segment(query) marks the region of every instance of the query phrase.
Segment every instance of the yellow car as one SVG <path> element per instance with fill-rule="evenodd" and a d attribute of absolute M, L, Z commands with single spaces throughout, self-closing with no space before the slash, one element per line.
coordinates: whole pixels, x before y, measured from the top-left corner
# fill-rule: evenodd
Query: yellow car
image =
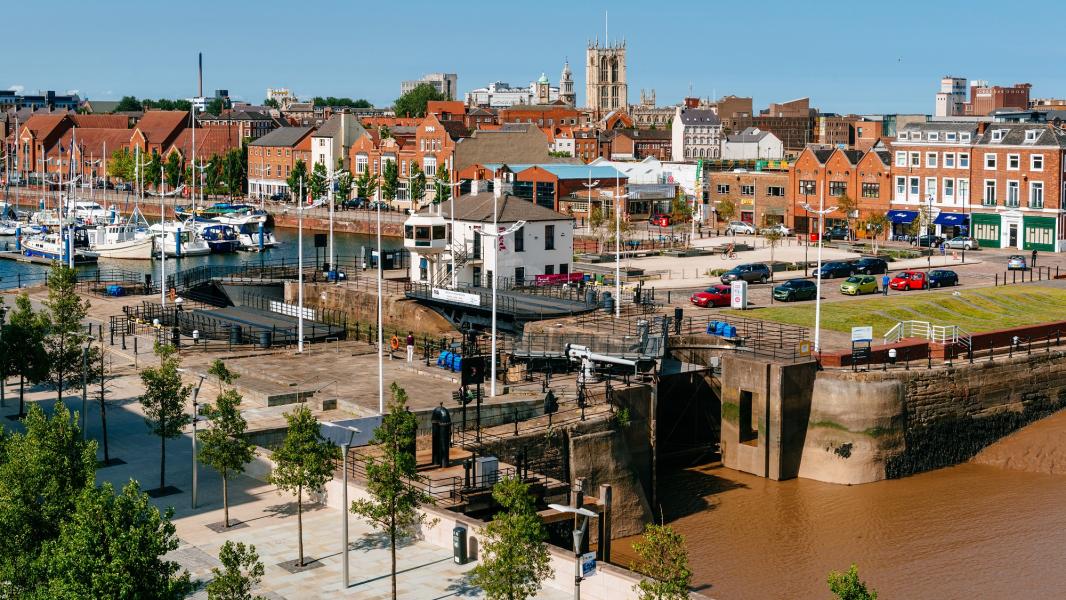
<path fill-rule="evenodd" d="M 873 294 L 878 293 L 878 285 L 875 277 L 867 275 L 858 275 L 847 278 L 841 285 L 840 288 L 841 293 L 848 295 Z"/>

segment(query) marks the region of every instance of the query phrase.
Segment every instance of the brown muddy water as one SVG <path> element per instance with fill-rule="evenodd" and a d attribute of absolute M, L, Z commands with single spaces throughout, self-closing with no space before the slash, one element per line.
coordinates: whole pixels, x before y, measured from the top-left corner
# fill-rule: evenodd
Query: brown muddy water
<path fill-rule="evenodd" d="M 686 537 L 696 589 L 717 600 L 830 598 L 825 580 L 829 570 L 846 570 L 851 562 L 858 564 L 861 577 L 880 593 L 880 599 L 1066 598 L 1066 476 L 1031 463 L 1029 472 L 971 463 L 901 479 L 856 486 L 844 486 L 799 479 L 779 483 L 729 470 L 716 463 L 661 472 L 660 503 L 663 517 Z M 614 562 L 628 565 L 631 549 L 625 541 L 616 543 Z M 1066 429 L 1066 413 L 1051 417 Z M 1031 445 L 1021 444 L 1028 456 L 1034 454 Z M 1037 443 L 1048 443 L 1045 435 Z"/>

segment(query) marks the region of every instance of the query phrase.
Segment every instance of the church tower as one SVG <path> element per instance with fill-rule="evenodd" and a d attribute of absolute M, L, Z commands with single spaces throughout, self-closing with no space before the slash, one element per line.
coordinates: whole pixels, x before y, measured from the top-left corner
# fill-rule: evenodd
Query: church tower
<path fill-rule="evenodd" d="M 588 108 L 592 109 L 598 118 L 616 109 L 626 109 L 628 105 L 628 89 L 625 64 L 626 48 L 624 40 L 618 43 L 600 45 L 598 39 L 588 45 L 586 59 L 586 103 Z"/>
<path fill-rule="evenodd" d="M 544 105 L 548 104 L 550 101 L 550 83 L 546 75 L 543 72 L 535 85 L 535 104 Z"/>
<path fill-rule="evenodd" d="M 572 73 L 568 61 L 565 61 L 559 85 L 559 99 L 569 106 L 576 106 L 576 95 L 574 91 L 574 82 L 572 78 Z"/>

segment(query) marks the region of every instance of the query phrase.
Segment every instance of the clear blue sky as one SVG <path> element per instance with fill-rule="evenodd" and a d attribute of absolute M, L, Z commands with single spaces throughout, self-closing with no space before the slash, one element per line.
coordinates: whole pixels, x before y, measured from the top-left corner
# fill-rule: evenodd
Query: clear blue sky
<path fill-rule="evenodd" d="M 988 1 L 806 2 L 628 1 L 603 2 L 563 1 L 466 3 L 414 0 L 398 2 L 291 0 L 190 2 L 53 0 L 45 6 L 36 2 L 13 2 L 5 8 L 4 47 L 18 50 L 0 63 L 0 88 L 78 90 L 83 97 L 112 100 L 128 94 L 140 97 L 191 97 L 196 91 L 196 51 L 205 54 L 205 93 L 221 87 L 240 99 L 261 102 L 267 87 L 288 87 L 301 96 L 324 95 L 365 97 L 377 105 L 388 105 L 398 94 L 400 81 L 436 71 L 457 72 L 461 92 L 498 80 L 525 85 L 544 72 L 556 84 L 565 58 L 573 65 L 579 104 L 584 102 L 584 55 L 587 39 L 604 36 L 604 11 L 608 9 L 610 39 L 626 38 L 628 48 L 629 101 L 637 102 L 640 88 L 655 88 L 659 104 L 674 104 L 690 92 L 700 97 L 729 94 L 753 96 L 756 107 L 807 95 L 826 112 L 931 112 L 940 76 L 949 74 L 1005 84 L 1031 82 L 1034 96 L 1066 96 L 1066 45 L 1059 43 L 1054 26 Z"/>

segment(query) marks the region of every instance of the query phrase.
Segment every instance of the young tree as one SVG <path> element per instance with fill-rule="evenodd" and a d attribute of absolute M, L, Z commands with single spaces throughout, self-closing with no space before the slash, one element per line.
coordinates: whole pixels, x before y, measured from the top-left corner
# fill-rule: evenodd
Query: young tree
<path fill-rule="evenodd" d="M 869 232 L 874 241 L 874 246 L 873 251 L 875 255 L 878 253 L 878 240 L 879 236 L 890 229 L 891 225 L 886 213 L 875 213 L 867 220 L 866 224 Z"/>
<path fill-rule="evenodd" d="M 14 598 L 29 594 L 43 579 L 36 566 L 44 543 L 59 536 L 61 523 L 73 513 L 80 493 L 93 484 L 96 461 L 95 443 L 83 439 L 76 421 L 63 403 L 57 403 L 51 417 L 46 416 L 40 406 L 32 405 L 23 422 L 25 432 L 0 435 L 0 522 L 4 534 L 0 536 L 0 580 L 9 583 L 3 595 Z"/>
<path fill-rule="evenodd" d="M 410 483 L 417 478 L 415 456 L 408 450 L 414 446 L 417 429 L 417 419 L 407 408 L 407 393 L 394 382 L 390 385 L 391 397 L 387 413 L 383 416 L 381 425 L 374 431 L 373 442 L 380 455 L 366 458 L 367 490 L 371 498 L 352 502 L 351 511 L 365 519 L 372 527 L 388 534 L 391 554 L 392 599 L 397 599 L 396 570 L 396 545 L 398 537 L 411 534 L 417 525 L 426 522 L 426 517 L 418 507 L 432 502 L 432 498 Z"/>
<path fill-rule="evenodd" d="M 240 542 L 226 541 L 218 555 L 224 569 L 212 568 L 212 579 L 206 588 L 208 600 L 264 600 L 263 596 L 253 595 L 252 590 L 260 583 L 265 571 L 264 566 L 260 560 L 254 545 L 246 545 Z"/>
<path fill-rule="evenodd" d="M 406 117 L 419 118 L 425 116 L 427 105 L 429 101 L 447 100 L 447 97 L 430 84 L 423 83 L 417 86 L 396 100 L 394 104 L 394 111 L 397 116 Z"/>
<path fill-rule="evenodd" d="M 107 175 L 112 178 L 116 178 L 125 181 L 131 181 L 134 177 L 134 158 L 128 148 L 120 148 L 112 153 L 107 163 Z"/>
<path fill-rule="evenodd" d="M 219 396 L 225 391 L 224 385 L 232 385 L 235 380 L 240 376 L 227 368 L 225 364 L 221 359 L 215 359 L 207 371 L 207 374 L 214 377 L 218 380 Z"/>
<path fill-rule="evenodd" d="M 171 189 L 175 189 L 181 181 L 182 169 L 183 164 L 181 159 L 177 152 L 172 152 L 168 157 L 164 168 L 166 177 L 166 183 Z"/>
<path fill-rule="evenodd" d="M 233 149 L 226 153 L 223 168 L 223 175 L 229 196 L 237 196 L 242 195 L 245 189 L 246 179 L 245 166 L 247 163 L 246 157 L 242 155 L 245 150 Z"/>
<path fill-rule="evenodd" d="M 321 435 L 318 421 L 306 406 L 302 404 L 285 416 L 289 427 L 282 446 L 274 452 L 273 457 L 276 465 L 270 476 L 270 482 L 282 490 L 296 492 L 298 511 L 298 536 L 299 558 L 296 566 L 305 567 L 302 532 L 302 494 L 304 490 L 319 491 L 331 479 L 333 471 L 333 463 L 340 458 L 339 448 L 330 441 L 324 439 Z"/>
<path fill-rule="evenodd" d="M 857 202 L 846 193 L 843 193 L 842 195 L 836 198 L 836 204 L 839 212 L 845 215 L 845 219 L 849 232 L 853 232 L 852 221 L 852 216 L 857 209 Z"/>
<path fill-rule="evenodd" d="M 77 278 L 75 270 L 55 261 L 49 273 L 48 282 L 48 299 L 44 302 L 47 331 L 44 343 L 48 358 L 48 380 L 56 390 L 58 403 L 62 401 L 63 391 L 68 380 L 80 374 L 82 367 L 82 352 L 81 347 L 87 337 L 82 328 L 82 320 L 86 317 L 90 304 L 88 300 L 83 300 L 76 290 Z"/>
<path fill-rule="evenodd" d="M 847 573 L 841 573 L 837 571 L 830 572 L 827 579 L 830 590 L 839 600 L 876 600 L 879 594 L 874 590 L 869 590 L 864 582 L 859 579 L 858 571 L 856 565 L 852 564 Z"/>
<path fill-rule="evenodd" d="M 147 367 L 141 372 L 140 377 L 145 388 L 141 401 L 146 416 L 145 420 L 152 433 L 160 437 L 161 443 L 160 481 L 159 490 L 165 489 L 166 440 L 180 436 L 184 426 L 190 422 L 190 417 L 184 411 L 185 403 L 191 393 L 192 387 L 184 384 L 178 368 L 180 363 L 174 348 L 168 345 L 156 344 L 155 352 L 160 358 L 160 367 Z"/>
<path fill-rule="evenodd" d="M 492 490 L 492 496 L 505 511 L 496 514 L 491 522 L 485 527 L 478 564 L 473 570 L 473 583 L 482 589 L 489 600 L 524 600 L 535 595 L 541 586 L 541 581 L 553 574 L 548 550 L 545 542 L 547 535 L 539 516 L 536 512 L 528 486 L 515 477 L 508 477 L 497 483 Z"/>
<path fill-rule="evenodd" d="M 725 198 L 718 204 L 715 212 L 717 216 L 716 219 L 727 222 L 731 220 L 736 214 L 736 204 L 732 199 Z"/>
<path fill-rule="evenodd" d="M 316 200 L 322 197 L 326 194 L 326 182 L 327 174 L 326 169 L 323 163 L 318 162 L 314 164 L 311 176 L 304 186 L 308 191 L 312 199 Z"/>
<path fill-rule="evenodd" d="M 632 545 L 638 559 L 631 565 L 631 569 L 645 576 L 634 588 L 641 600 L 686 600 L 689 596 L 689 587 L 692 574 L 688 565 L 688 555 L 683 536 L 673 530 L 669 525 L 646 524 L 642 538 Z"/>
<path fill-rule="evenodd" d="M 94 381 L 99 384 L 98 397 L 100 412 L 102 437 L 103 465 L 107 465 L 111 464 L 109 453 L 108 434 L 106 414 L 106 398 L 109 390 L 108 386 L 108 382 L 110 374 L 106 364 L 106 349 L 102 343 L 99 350 L 96 353 L 97 362 L 94 377 Z"/>
<path fill-rule="evenodd" d="M 763 234 L 763 238 L 765 242 L 770 249 L 770 259 L 771 277 L 773 276 L 773 272 L 774 255 L 776 246 L 780 244 L 783 236 L 780 230 L 776 228 L 765 229 Z"/>
<path fill-rule="evenodd" d="M 162 514 L 140 490 L 136 481 L 130 481 L 118 495 L 109 482 L 100 487 L 89 486 L 79 496 L 73 513 L 62 523 L 58 539 L 46 545 L 42 558 L 48 577 L 47 596 L 51 598 L 135 598 L 149 600 L 179 600 L 191 591 L 190 576 L 175 562 L 162 559 L 165 554 L 178 548 L 179 540 L 172 522 L 173 507 Z"/>
<path fill-rule="evenodd" d="M 222 158 L 218 154 L 214 154 L 209 162 L 209 167 L 204 171 L 205 184 L 210 193 L 218 193 L 222 178 L 223 171 Z"/>
<path fill-rule="evenodd" d="M 303 187 L 306 191 L 308 184 L 308 178 L 306 165 L 301 159 L 297 159 L 289 175 L 286 180 L 289 190 L 290 196 L 295 198 L 298 193 L 301 186 L 301 180 L 303 183 Z M 296 198 L 296 202 L 303 202 L 304 199 Z"/>
<path fill-rule="evenodd" d="M 392 160 L 386 160 L 380 182 L 382 198 L 391 205 L 392 202 L 396 197 L 398 189 L 399 176 L 396 161 Z"/>
<path fill-rule="evenodd" d="M 435 194 L 434 203 L 437 204 L 451 199 L 451 189 L 449 172 L 444 163 L 442 163 L 437 167 L 434 179 L 434 188 Z"/>
<path fill-rule="evenodd" d="M 224 527 L 229 528 L 228 503 L 228 476 L 232 473 L 240 473 L 244 471 L 244 466 L 254 458 L 253 445 L 244 438 L 247 423 L 241 414 L 239 408 L 242 398 L 234 389 L 219 392 L 215 406 L 207 405 L 203 411 L 213 424 L 209 429 L 198 431 L 198 436 L 201 446 L 198 456 L 199 461 L 215 469 L 221 475 L 223 485 Z"/>
<path fill-rule="evenodd" d="M 353 186 L 353 178 L 350 172 L 345 171 L 337 177 L 337 192 L 335 200 L 337 202 L 343 203 L 350 199 Z"/>
<path fill-rule="evenodd" d="M 369 199 L 374 195 L 378 185 L 378 176 L 370 172 L 370 168 L 365 168 L 358 176 L 355 181 L 356 194 L 358 198 Z"/>
<path fill-rule="evenodd" d="M 160 156 L 157 152 L 153 151 L 148 164 L 143 167 L 143 180 L 145 184 L 154 186 L 158 189 L 160 185 L 162 176 L 162 160 Z"/>
<path fill-rule="evenodd" d="M 43 315 L 34 312 L 28 295 L 24 293 L 17 297 L 15 309 L 10 313 L 9 324 L 4 326 L 3 339 L 4 345 L 11 349 L 9 356 L 9 375 L 19 375 L 19 409 L 18 416 L 26 415 L 24 402 L 26 381 L 35 384 L 47 380 L 49 372 L 49 357 L 44 343 L 47 330 L 47 323 Z"/>
<path fill-rule="evenodd" d="M 409 176 L 409 188 L 412 207 L 418 207 L 424 199 L 426 188 L 426 176 L 416 161 L 412 161 L 410 167 Z"/>

